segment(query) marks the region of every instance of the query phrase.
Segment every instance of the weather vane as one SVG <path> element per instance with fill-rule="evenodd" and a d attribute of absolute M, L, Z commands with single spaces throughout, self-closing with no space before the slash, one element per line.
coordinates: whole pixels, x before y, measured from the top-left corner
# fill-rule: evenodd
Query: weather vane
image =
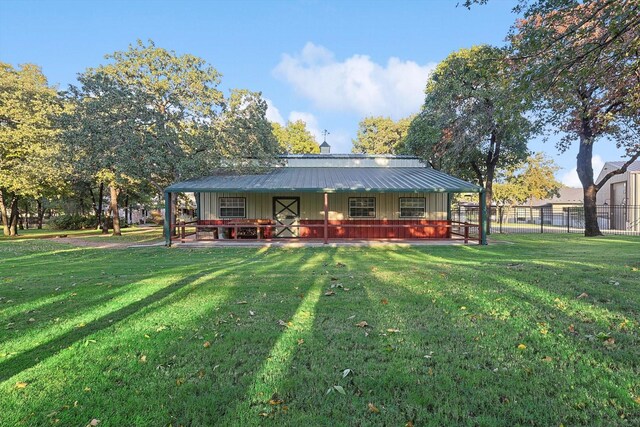
<path fill-rule="evenodd" d="M 323 134 L 324 142 L 326 142 L 326 137 L 329 133 L 330 134 L 325 128 L 322 133 Z"/>

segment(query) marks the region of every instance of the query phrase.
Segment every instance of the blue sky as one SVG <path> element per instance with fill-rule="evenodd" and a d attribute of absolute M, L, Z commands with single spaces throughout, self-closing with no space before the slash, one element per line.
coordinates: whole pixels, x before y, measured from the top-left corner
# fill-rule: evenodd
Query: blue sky
<path fill-rule="evenodd" d="M 15 65 L 28 62 L 40 65 L 51 83 L 63 88 L 75 81 L 77 73 L 104 62 L 104 54 L 123 49 L 138 39 L 152 39 L 159 46 L 181 53 L 189 53 L 202 57 L 223 74 L 221 88 L 226 94 L 232 87 L 260 91 L 270 104 L 269 117 L 273 120 L 303 119 L 320 140 L 321 129 L 329 130 L 328 141 L 336 152 L 349 152 L 360 120 L 367 115 L 385 115 L 396 119 L 419 111 L 428 72 L 452 51 L 482 43 L 501 45 L 515 17 L 510 10 L 516 0 L 494 0 L 470 10 L 456 6 L 458 0 L 386 1 L 323 1 L 309 0 L 287 1 L 23 1 L 5 0 L 0 3 L 0 60 Z M 569 184 L 578 185 L 574 172 L 576 148 L 559 156 L 553 144 L 534 141 L 531 149 L 548 152 L 563 169 L 557 176 Z M 612 145 L 602 142 L 594 148 L 596 175 L 603 160 L 617 160 L 621 155 Z"/>

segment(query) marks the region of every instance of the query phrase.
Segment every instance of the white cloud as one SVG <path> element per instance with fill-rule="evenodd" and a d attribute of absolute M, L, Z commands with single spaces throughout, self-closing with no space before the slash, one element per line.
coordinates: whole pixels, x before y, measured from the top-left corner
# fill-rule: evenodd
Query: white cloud
<path fill-rule="evenodd" d="M 321 46 L 308 42 L 298 55 L 283 54 L 281 61 L 274 70 L 275 75 L 291 84 L 298 93 L 312 101 L 318 108 L 337 111 L 350 111 L 365 115 L 383 115 L 398 119 L 417 112 L 424 101 L 424 89 L 430 72 L 435 68 L 435 64 L 420 65 L 412 61 L 403 61 L 394 57 L 390 58 L 385 65 L 375 64 L 368 55 L 355 55 L 342 61 L 337 61 L 332 52 Z"/>
<path fill-rule="evenodd" d="M 561 176 L 560 180 L 563 184 L 569 187 L 583 187 L 579 179 L 577 172 L 577 168 L 575 167 Z M 602 159 L 601 156 L 596 154 L 592 158 L 592 165 L 594 173 L 594 179 L 596 179 L 601 170 L 605 163 Z"/>
<path fill-rule="evenodd" d="M 284 120 L 281 114 L 270 99 L 265 98 L 265 101 L 267 104 L 266 118 L 271 122 L 275 122 L 284 125 Z"/>

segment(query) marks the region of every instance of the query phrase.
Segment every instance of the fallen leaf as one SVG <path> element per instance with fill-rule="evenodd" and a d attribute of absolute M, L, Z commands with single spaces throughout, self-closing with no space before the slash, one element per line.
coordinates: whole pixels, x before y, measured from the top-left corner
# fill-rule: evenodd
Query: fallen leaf
<path fill-rule="evenodd" d="M 93 427 L 97 426 L 100 422 L 100 420 L 93 418 L 95 419 L 92 419 L 88 425 L 89 426 Z"/>
<path fill-rule="evenodd" d="M 394 333 L 398 333 L 401 331 L 398 329 L 393 328 L 389 328 L 388 327 L 387 332 Z"/>
<path fill-rule="evenodd" d="M 180 386 L 180 385 L 184 384 L 185 380 L 184 378 L 180 378 L 176 379 L 176 385 Z"/>
<path fill-rule="evenodd" d="M 254 316 L 255 314 L 255 312 L 251 311 L 249 311 L 250 316 Z"/>
<path fill-rule="evenodd" d="M 204 369 L 201 369 L 198 373 L 198 378 L 203 378 L 205 376 L 205 372 Z"/>
<path fill-rule="evenodd" d="M 543 358 L 542 361 L 547 362 L 551 362 L 553 359 L 549 356 L 547 356 Z"/>
<path fill-rule="evenodd" d="M 276 398 L 277 399 L 270 399 L 268 403 L 271 405 L 279 405 L 283 403 L 284 403 L 284 401 Z"/>
<path fill-rule="evenodd" d="M 574 333 L 575 334 L 576 332 L 573 324 L 571 324 L 570 326 L 569 324 L 568 330 L 570 333 Z"/>
<path fill-rule="evenodd" d="M 341 394 L 344 395 L 346 395 L 346 393 L 343 387 L 338 385 L 334 385 L 333 388 Z"/>
<path fill-rule="evenodd" d="M 204 341 L 203 347 L 205 348 L 209 348 L 211 345 L 212 344 L 208 341 L 206 341 L 205 343 Z"/>
<path fill-rule="evenodd" d="M 412 421 L 410 419 L 405 425 L 405 427 L 414 427 L 414 425 Z"/>
<path fill-rule="evenodd" d="M 344 378 L 350 374 L 351 372 L 352 374 L 352 370 L 347 368 L 343 371 L 342 376 Z"/>
<path fill-rule="evenodd" d="M 638 404 L 640 405 L 640 396 L 639 396 L 635 398 L 634 401 Z"/>
<path fill-rule="evenodd" d="M 90 392 L 91 390 L 91 388 L 89 387 L 85 387 L 84 390 L 86 392 Z"/>
<path fill-rule="evenodd" d="M 297 340 L 297 344 L 300 345 L 302 345 L 304 343 L 304 339 L 300 338 Z"/>
<path fill-rule="evenodd" d="M 346 319 L 350 320 L 355 318 L 355 315 L 351 315 L 353 316 L 350 316 Z"/>
<path fill-rule="evenodd" d="M 368 403 L 368 410 L 373 413 L 378 413 L 381 411 L 372 403 Z"/>
<path fill-rule="evenodd" d="M 142 355 L 139 360 L 141 361 L 139 362 L 146 363 L 147 359 L 146 355 Z"/>
<path fill-rule="evenodd" d="M 286 322 L 282 320 L 278 320 L 278 325 L 281 326 L 287 326 L 287 322 Z"/>
<path fill-rule="evenodd" d="M 527 348 L 525 344 L 519 344 L 517 347 L 518 349 L 523 350 Z"/>
<path fill-rule="evenodd" d="M 327 296 L 331 296 L 335 295 L 335 292 L 332 290 L 330 290 L 324 293 L 326 294 L 323 295 Z"/>
<path fill-rule="evenodd" d="M 247 301 L 241 300 L 243 301 L 239 301 L 236 303 L 240 305 L 243 304 L 247 304 Z"/>
<path fill-rule="evenodd" d="M 467 309 L 466 306 L 461 306 L 460 309 L 462 310 L 466 310 Z"/>
<path fill-rule="evenodd" d="M 369 326 L 367 322 L 365 321 L 362 321 L 358 322 L 355 326 L 359 327 L 364 328 Z"/>
<path fill-rule="evenodd" d="M 336 265 L 336 267 L 346 267 L 346 264 L 345 264 L 341 262 L 337 262 Z"/>
<path fill-rule="evenodd" d="M 381 304 L 386 305 L 388 304 L 388 302 L 387 298 L 383 298 L 381 301 Z"/>
<path fill-rule="evenodd" d="M 268 413 L 264 412 L 261 412 L 257 415 L 264 417 L 269 417 L 270 415 Z"/>
<path fill-rule="evenodd" d="M 604 343 L 605 346 L 613 346 L 615 343 L 615 339 L 613 338 L 609 338 L 605 340 Z"/>
<path fill-rule="evenodd" d="M 581 293 L 578 297 L 577 295 L 577 299 L 587 298 L 589 296 L 588 294 L 583 292 L 584 293 Z"/>
<path fill-rule="evenodd" d="M 15 384 L 15 388 L 20 389 L 26 388 L 28 384 L 29 383 L 23 382 L 18 382 Z"/>
<path fill-rule="evenodd" d="M 31 318 L 27 321 L 31 322 L 35 322 L 36 321 L 35 318 Z"/>

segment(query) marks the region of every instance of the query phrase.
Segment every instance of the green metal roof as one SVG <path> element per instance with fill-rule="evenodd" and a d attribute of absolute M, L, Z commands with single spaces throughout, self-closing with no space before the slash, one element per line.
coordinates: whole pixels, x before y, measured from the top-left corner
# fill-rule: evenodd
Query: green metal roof
<path fill-rule="evenodd" d="M 165 189 L 166 192 L 321 192 L 437 192 L 476 193 L 482 191 L 481 187 L 428 167 L 356 167 L 352 168 L 334 167 L 280 167 L 263 174 L 233 175 L 217 175 L 176 183 Z"/>

